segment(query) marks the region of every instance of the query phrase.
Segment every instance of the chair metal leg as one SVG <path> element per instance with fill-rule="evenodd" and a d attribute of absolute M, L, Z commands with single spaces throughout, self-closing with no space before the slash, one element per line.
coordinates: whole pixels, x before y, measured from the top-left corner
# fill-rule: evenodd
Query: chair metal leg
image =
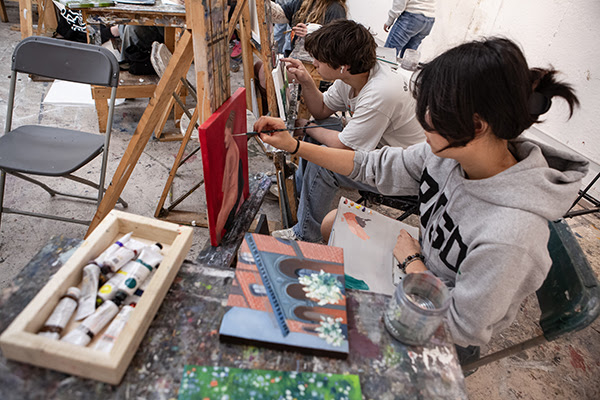
<path fill-rule="evenodd" d="M 73 175 L 68 175 L 63 177 L 74 181 L 94 188 L 99 191 L 100 185 L 92 181 Z M 96 200 L 96 198 L 78 196 L 62 193 L 57 192 L 57 193 L 65 196 L 82 198 L 85 199 Z M 125 208 L 128 208 L 128 203 L 124 201 L 120 196 L 117 201 Z M 106 190 L 104 188 L 104 193 Z"/>
<path fill-rule="evenodd" d="M 8 208 L 4 208 L 4 213 L 16 214 L 35 217 L 48 219 L 84 225 L 88 226 L 91 222 L 91 220 L 81 220 L 72 218 L 68 218 L 54 215 L 38 213 L 31 212 L 19 210 Z"/>
<path fill-rule="evenodd" d="M 5 183 L 5 178 L 6 174 L 4 171 L 0 171 L 0 228 L 1 226 L 1 222 L 3 210 L 3 202 Z"/>
<path fill-rule="evenodd" d="M 470 371 L 487 364 L 501 359 L 523 351 L 533 347 L 535 347 L 548 342 L 548 340 L 542 335 L 541 335 L 525 341 L 491 354 L 485 356 L 477 360 L 464 365 L 462 365 L 462 371 Z"/>
<path fill-rule="evenodd" d="M 56 195 L 61 195 L 67 197 L 76 198 L 86 200 L 97 201 L 96 197 L 77 195 L 58 191 L 51 188 L 45 184 L 26 175 L 14 172 L 9 173 L 14 176 L 36 185 L 40 187 L 50 194 L 53 198 Z M 66 178 L 74 181 L 91 187 L 98 190 L 100 186 L 96 183 L 80 177 L 73 175 L 67 175 L 60 178 Z M 123 199 L 119 197 L 118 202 L 122 204 L 125 209 L 129 206 Z"/>
<path fill-rule="evenodd" d="M 50 194 L 53 198 L 56 194 L 63 194 L 61 193 L 56 191 L 43 183 L 28 176 L 15 172 L 9 172 L 9 174 L 34 184 L 40 187 Z"/>

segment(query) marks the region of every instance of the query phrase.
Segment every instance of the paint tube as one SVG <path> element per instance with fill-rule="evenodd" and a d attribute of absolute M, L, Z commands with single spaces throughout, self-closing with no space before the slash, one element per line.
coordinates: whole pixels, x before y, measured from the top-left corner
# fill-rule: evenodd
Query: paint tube
<path fill-rule="evenodd" d="M 141 253 L 139 258 L 135 262 L 135 267 L 130 271 L 125 280 L 121 282 L 117 288 L 117 291 L 121 291 L 129 295 L 133 294 L 136 290 L 146 279 L 157 265 L 162 261 L 163 257 L 161 253 L 162 246 L 159 242 L 154 245 L 144 248 Z"/>
<path fill-rule="evenodd" d="M 128 262 L 137 257 L 141 249 L 145 247 L 143 243 L 133 239 L 129 239 L 126 244 L 123 245 L 103 261 L 101 268 L 101 272 L 106 275 L 112 272 L 114 273 L 124 266 Z"/>
<path fill-rule="evenodd" d="M 79 298 L 79 305 L 75 319 L 78 321 L 90 315 L 95 311 L 96 307 L 95 299 L 99 284 L 98 285 L 99 280 L 100 268 L 94 263 L 90 263 L 83 268 L 83 277 L 81 287 L 81 295 Z"/>
<path fill-rule="evenodd" d="M 160 244 L 156 244 L 142 249 L 139 257 L 135 261 L 131 261 L 121 268 L 99 289 L 96 300 L 98 305 L 102 304 L 105 301 L 114 298 L 118 290 L 117 290 L 125 280 L 131 277 L 132 272 L 137 271 L 139 266 L 141 267 L 145 264 L 151 265 L 153 269 L 162 260 L 162 256 L 159 252 L 151 248 L 158 248 Z"/>
<path fill-rule="evenodd" d="M 124 299 L 123 295 L 118 295 L 112 300 L 104 302 L 93 314 L 88 317 L 74 329 L 65 335 L 61 340 L 73 344 L 81 346 L 85 346 L 93 339 L 95 335 L 103 329 L 115 316 L 118 313 L 120 305 Z"/>
<path fill-rule="evenodd" d="M 102 335 L 96 343 L 94 348 L 101 351 L 106 352 L 110 352 L 118 336 L 124 328 L 130 316 L 134 306 L 129 305 L 125 305 L 119 312 Z"/>
<path fill-rule="evenodd" d="M 62 331 L 70 319 L 78 304 L 78 300 L 80 295 L 80 290 L 76 287 L 70 287 L 65 295 L 62 296 L 52 313 L 38 333 L 38 335 L 58 340 Z"/>
<path fill-rule="evenodd" d="M 94 261 L 98 266 L 102 267 L 104 261 L 110 257 L 127 243 L 131 238 L 133 232 L 129 232 L 111 245 L 97 257 Z"/>

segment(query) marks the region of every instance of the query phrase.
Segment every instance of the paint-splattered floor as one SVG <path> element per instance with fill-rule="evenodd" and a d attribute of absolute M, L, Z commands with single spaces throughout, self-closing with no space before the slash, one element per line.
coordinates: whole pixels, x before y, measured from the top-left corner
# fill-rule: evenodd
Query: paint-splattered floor
<path fill-rule="evenodd" d="M 466 379 L 470 399 L 496 400 L 501 399 L 600 399 L 600 319 L 587 329 L 546 345 L 483 367 Z M 0 232 L 0 289 L 7 287 L 14 276 L 51 236 L 60 233 L 76 238 L 84 235 L 86 227 L 13 215 L 3 216 Z M 158 142 L 151 139 L 139 161 L 122 195 L 130 202 L 129 212 L 145 215 L 153 214 L 179 146 L 179 142 Z M 94 107 L 46 107 L 39 104 L 49 87 L 47 83 L 26 81 L 19 88 L 16 116 L 24 120 L 30 119 L 61 124 L 72 124 L 98 131 Z M 109 176 L 114 172 L 146 104 L 144 100 L 127 100 L 117 111 L 114 136 L 111 144 Z M 10 23 L 0 23 L 0 123 L 5 121 L 8 80 L 11 54 L 21 34 L 11 28 L 18 20 L 18 2 L 6 2 Z M 75 217 L 87 216 L 94 211 L 92 206 L 77 203 L 75 209 L 72 202 L 55 199 L 48 202 L 45 193 L 30 189 L 7 186 L 6 202 L 41 206 L 45 211 L 70 213 Z M 600 218 L 593 216 L 581 216 L 569 221 L 597 274 L 600 274 Z M 531 298 L 524 305 L 517 321 L 510 329 L 491 343 L 491 349 L 500 348 L 537 333 L 539 328 L 535 324 L 540 314 L 535 308 L 535 299 Z M 175 184 L 175 195 L 190 187 L 201 177 L 200 159 L 196 158 L 181 168 Z M 249 148 L 251 173 L 272 171 L 272 164 L 256 147 Z M 195 232 L 195 240 L 188 258 L 193 261 L 207 239 L 206 229 L 197 228 Z M 280 220 L 276 201 L 266 200 L 261 210 L 271 220 Z M 201 207 L 204 201 L 201 190 L 182 205 L 186 207 Z M 232 91 L 242 84 L 242 70 L 232 74 Z"/>

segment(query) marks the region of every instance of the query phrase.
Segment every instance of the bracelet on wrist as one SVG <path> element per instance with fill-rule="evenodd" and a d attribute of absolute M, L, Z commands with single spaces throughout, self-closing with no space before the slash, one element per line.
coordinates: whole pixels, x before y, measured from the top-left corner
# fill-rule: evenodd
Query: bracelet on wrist
<path fill-rule="evenodd" d="M 299 151 L 300 145 L 300 140 L 297 138 L 295 138 L 297 142 L 296 147 L 294 151 L 289 153 L 290 155 L 294 155 Z"/>
<path fill-rule="evenodd" d="M 402 272 L 406 274 L 406 269 L 409 264 L 414 261 L 419 260 L 424 263 L 424 256 L 419 253 L 415 253 L 417 254 L 410 255 L 404 259 L 403 263 L 398 263 L 398 266 Z"/>

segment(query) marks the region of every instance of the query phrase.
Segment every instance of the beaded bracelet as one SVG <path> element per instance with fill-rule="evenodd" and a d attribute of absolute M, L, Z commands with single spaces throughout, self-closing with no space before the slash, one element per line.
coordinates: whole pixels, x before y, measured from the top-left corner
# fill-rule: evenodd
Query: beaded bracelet
<path fill-rule="evenodd" d="M 410 255 L 407 257 L 405 259 L 402 263 L 398 263 L 398 266 L 403 273 L 406 273 L 406 269 L 409 264 L 414 261 L 419 260 L 423 262 L 424 262 L 424 256 L 419 253 L 415 253 L 417 254 Z"/>

